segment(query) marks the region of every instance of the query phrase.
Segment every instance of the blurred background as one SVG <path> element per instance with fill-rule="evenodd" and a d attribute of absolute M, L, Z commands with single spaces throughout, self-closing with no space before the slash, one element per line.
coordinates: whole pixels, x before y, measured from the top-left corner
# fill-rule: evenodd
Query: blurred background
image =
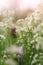
<path fill-rule="evenodd" d="M 43 0 L 0 0 L 0 12 L 4 10 L 4 9 L 8 9 L 13 10 L 15 17 L 15 19 L 24 18 L 28 15 L 29 15 L 33 12 L 34 12 L 36 8 L 42 5 L 43 5 Z"/>

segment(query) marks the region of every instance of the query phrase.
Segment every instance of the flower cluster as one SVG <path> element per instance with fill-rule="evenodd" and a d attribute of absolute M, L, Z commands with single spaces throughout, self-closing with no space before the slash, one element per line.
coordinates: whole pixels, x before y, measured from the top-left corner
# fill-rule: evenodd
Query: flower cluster
<path fill-rule="evenodd" d="M 11 15 L 9 14 L 7 18 L 6 16 L 8 15 L 4 15 L 4 17 L 2 21 L 0 18 L 0 65 L 4 65 L 2 64 L 7 65 L 43 65 L 43 7 L 42 9 L 38 10 L 40 9 L 37 10 L 33 13 L 32 14 L 28 19 L 28 17 L 24 19 L 21 19 L 17 20 L 17 23 L 16 21 L 14 25 L 13 22 L 10 18 Z M 3 14 L 5 14 L 4 12 Z M 15 36 L 16 34 L 16 38 Z"/>

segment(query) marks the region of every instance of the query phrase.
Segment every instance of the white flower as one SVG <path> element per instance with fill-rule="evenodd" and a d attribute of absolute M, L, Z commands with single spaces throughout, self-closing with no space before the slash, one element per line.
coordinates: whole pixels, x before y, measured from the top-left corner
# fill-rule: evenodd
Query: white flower
<path fill-rule="evenodd" d="M 23 52 L 23 45 L 19 47 L 14 45 L 12 45 L 6 49 L 6 54 L 7 52 L 10 53 L 20 53 L 22 56 Z"/>
<path fill-rule="evenodd" d="M 6 39 L 7 38 L 3 35 L 0 35 L 0 36 L 2 39 Z"/>
<path fill-rule="evenodd" d="M 7 65 L 18 65 L 18 63 L 12 59 L 10 58 L 11 59 L 6 59 L 5 62 Z"/>

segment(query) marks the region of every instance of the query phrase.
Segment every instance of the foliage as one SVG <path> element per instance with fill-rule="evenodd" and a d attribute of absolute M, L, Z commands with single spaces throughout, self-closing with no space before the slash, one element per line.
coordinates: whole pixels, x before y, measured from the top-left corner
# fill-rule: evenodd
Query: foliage
<path fill-rule="evenodd" d="M 28 18 L 18 20 L 14 25 L 13 22 L 7 18 L 7 21 L 6 19 L 7 22 L 3 21 L 5 22 L 1 21 L 0 24 L 0 65 L 43 65 L 43 8 L 42 10 L 38 10 L 36 11 Z M 9 46 L 11 50 L 12 47 L 10 47 L 12 44 L 13 46 L 16 45 L 17 47 L 16 48 L 21 46 L 22 44 L 23 46 L 23 53 L 21 59 L 18 61 L 15 59 L 17 54 L 20 52 L 16 50 L 16 53 L 11 53 L 9 52 L 9 53 L 5 50 L 8 49 L 9 50 Z M 16 28 L 16 32 L 16 34 L 15 35 L 17 36 L 14 36 L 14 34 L 13 35 L 11 34 L 15 32 L 12 32 L 10 31 L 12 31 L 11 28 L 13 24 Z"/>

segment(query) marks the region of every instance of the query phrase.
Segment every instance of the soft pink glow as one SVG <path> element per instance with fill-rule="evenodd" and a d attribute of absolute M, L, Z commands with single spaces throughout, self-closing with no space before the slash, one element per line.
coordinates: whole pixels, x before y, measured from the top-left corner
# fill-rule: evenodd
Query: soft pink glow
<path fill-rule="evenodd" d="M 22 9 L 31 8 L 29 7 L 33 8 L 37 7 L 38 3 L 39 5 L 40 0 L 20 0 L 19 5 L 20 3 L 20 9 Z"/>
<path fill-rule="evenodd" d="M 0 0 L 0 7 L 7 7 L 9 5 L 8 0 Z"/>
<path fill-rule="evenodd" d="M 21 18 L 25 18 L 27 15 L 32 13 L 33 11 L 34 13 L 35 8 L 36 10 L 38 5 L 42 5 L 43 5 L 43 0 L 0 0 L 0 11 L 3 11 L 5 9 L 12 9 L 14 12 L 16 19 Z M 39 6 L 39 7 L 40 7 L 41 6 Z"/>
<path fill-rule="evenodd" d="M 10 8 L 8 9 L 13 8 L 16 10 L 17 8 L 21 10 L 27 10 L 25 9 L 29 8 L 33 9 L 37 7 L 37 5 L 43 2 L 43 0 L 0 0 L 0 10 L 3 10 L 5 8 Z"/>

